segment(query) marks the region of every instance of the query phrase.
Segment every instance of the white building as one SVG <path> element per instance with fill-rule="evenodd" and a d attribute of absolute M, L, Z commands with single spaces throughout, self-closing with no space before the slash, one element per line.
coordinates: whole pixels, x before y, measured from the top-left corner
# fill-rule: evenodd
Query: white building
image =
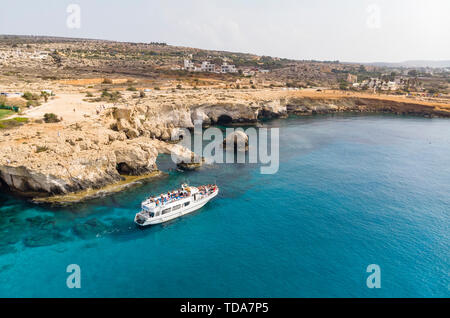
<path fill-rule="evenodd" d="M 384 82 L 381 87 L 382 90 L 391 90 L 389 91 L 397 90 L 398 88 L 397 84 L 393 81 L 388 81 L 390 82 Z"/>
<path fill-rule="evenodd" d="M 208 61 L 204 61 L 201 66 L 201 71 L 204 72 L 215 72 L 215 64 L 213 64 Z"/>
<path fill-rule="evenodd" d="M 184 62 L 184 67 L 182 67 L 186 70 L 190 71 L 194 71 L 195 69 L 194 63 L 192 62 L 190 61 L 192 60 L 185 59 Z"/>
<path fill-rule="evenodd" d="M 230 65 L 226 63 L 224 63 L 221 67 L 221 72 L 224 73 L 236 73 L 237 71 L 236 67 L 234 66 L 236 65 Z"/>

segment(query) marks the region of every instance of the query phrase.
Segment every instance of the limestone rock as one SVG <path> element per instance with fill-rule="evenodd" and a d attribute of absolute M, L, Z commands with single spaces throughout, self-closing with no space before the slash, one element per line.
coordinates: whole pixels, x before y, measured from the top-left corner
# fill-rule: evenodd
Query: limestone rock
<path fill-rule="evenodd" d="M 236 130 L 230 134 L 225 138 L 224 139 L 223 143 L 223 147 L 225 150 L 228 146 L 232 145 L 234 150 L 235 149 L 238 151 L 247 151 L 249 146 L 249 138 L 246 133 L 240 130 Z"/>

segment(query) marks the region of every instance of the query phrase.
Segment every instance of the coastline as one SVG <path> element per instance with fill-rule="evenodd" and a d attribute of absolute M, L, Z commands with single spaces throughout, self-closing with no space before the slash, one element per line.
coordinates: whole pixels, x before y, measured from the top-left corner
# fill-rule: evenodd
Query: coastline
<path fill-rule="evenodd" d="M 166 174 L 158 170 L 151 173 L 138 176 L 131 176 L 123 175 L 123 180 L 116 183 L 110 184 L 98 189 L 88 189 L 77 192 L 74 192 L 62 195 L 58 195 L 47 197 L 37 198 L 33 198 L 31 202 L 38 203 L 45 203 L 59 205 L 78 203 L 119 192 L 134 186 L 137 186 L 143 183 L 148 182 L 156 178 L 162 177 Z"/>
<path fill-rule="evenodd" d="M 4 131 L 0 138 L 0 148 L 5 155 L 0 158 L 0 182 L 12 192 L 25 193 L 37 193 L 32 202 L 41 203 L 68 204 L 120 191 L 137 182 L 154 177 L 160 173 L 156 165 L 156 156 L 161 153 L 170 154 L 173 150 L 187 158 L 193 154 L 190 150 L 173 143 L 170 138 L 173 132 L 180 128 L 192 128 L 194 120 L 203 120 L 204 126 L 227 125 L 253 125 L 265 120 L 280 119 L 290 116 L 309 116 L 338 113 L 372 113 L 419 116 L 427 118 L 438 117 L 450 118 L 450 104 L 435 103 L 402 97 L 348 93 L 337 91 L 258 90 L 246 92 L 231 92 L 227 95 L 218 90 L 209 92 L 199 100 L 184 92 L 166 96 L 158 95 L 154 96 L 143 105 L 139 102 L 132 105 L 123 105 L 105 110 L 96 117 L 74 123 L 62 124 L 27 124 L 19 128 Z M 189 104 L 180 106 L 167 106 L 173 103 L 173 98 Z M 194 167 L 185 164 L 179 167 L 191 171 Z M 38 146 L 45 150 L 41 153 Z"/>
<path fill-rule="evenodd" d="M 2 194 L 0 211 L 3 217 L 3 242 L 0 266 L 13 265 L 2 271 L 3 295 L 60 297 L 73 295 L 74 291 L 66 287 L 64 274 L 68 262 L 81 264 L 86 283 L 77 296 L 133 297 L 161 295 L 175 297 L 184 297 L 183 290 L 194 291 L 196 295 L 230 296 L 221 286 L 229 286 L 229 294 L 242 295 L 242 280 L 251 286 L 243 293 L 252 296 L 253 286 L 261 281 L 282 292 L 265 293 L 260 296 L 321 295 L 352 296 L 356 292 L 337 283 L 329 294 L 323 291 L 330 287 L 328 278 L 313 274 L 329 259 L 338 264 L 334 276 L 339 283 L 342 276 L 351 286 L 358 278 L 349 274 L 363 272 L 369 262 L 376 258 L 387 272 L 396 273 L 396 279 L 389 290 L 383 289 L 386 296 L 440 296 L 445 294 L 447 281 L 440 279 L 446 275 L 445 245 L 436 244 L 447 238 L 442 222 L 448 200 L 448 170 L 444 169 L 449 152 L 447 138 L 448 120 L 389 115 L 367 115 L 354 113 L 282 119 L 264 123 L 264 127 L 280 127 L 280 149 L 283 160 L 279 173 L 275 177 L 259 174 L 257 166 L 245 165 L 208 166 L 194 173 L 172 173 L 167 177 L 107 196 L 77 204 L 65 205 L 35 204 Z M 143 199 L 151 193 L 162 193 L 177 186 L 188 178 L 193 185 L 206 183 L 216 177 L 223 190 L 218 198 L 196 213 L 162 225 L 143 230 L 136 228 L 132 220 Z M 410 289 L 408 283 L 419 274 L 422 287 L 429 281 L 434 283 L 432 292 L 425 288 Z M 288 281 L 279 280 L 280 274 L 287 275 L 296 270 L 306 273 Z M 371 290 L 367 289 L 363 280 L 357 292 L 370 297 Z M 117 272 L 134 273 L 125 282 L 117 279 Z M 171 158 L 165 156 L 158 161 L 164 171 Z M 323 288 L 311 290 L 301 287 L 321 282 Z M 413 268 L 408 267 L 411 259 L 426 259 Z M 199 270 L 206 274 L 192 282 L 192 273 Z M 34 272 L 36 279 L 31 281 L 24 272 Z M 155 276 L 154 265 L 165 270 Z M 140 279 L 144 273 L 155 283 Z M 47 280 L 57 273 L 61 279 Z M 188 288 L 180 289 L 180 278 Z M 131 283 L 137 288 L 122 289 Z M 45 290 L 35 288 L 47 283 Z M 97 282 L 98 275 L 108 278 Z M 255 272 L 253 268 L 260 268 L 264 273 Z M 180 276 L 172 276 L 175 268 Z M 278 274 L 272 275 L 275 267 Z M 208 286 L 216 286 L 212 291 Z"/>

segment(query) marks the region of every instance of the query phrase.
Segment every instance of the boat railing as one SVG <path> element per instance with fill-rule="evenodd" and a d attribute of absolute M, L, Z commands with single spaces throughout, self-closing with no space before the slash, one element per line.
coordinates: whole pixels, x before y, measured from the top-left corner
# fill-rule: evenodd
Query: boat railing
<path fill-rule="evenodd" d="M 171 193 L 173 194 L 171 195 L 175 197 L 170 197 L 164 196 L 163 198 L 159 197 L 151 197 L 149 198 L 150 202 L 155 203 L 156 207 L 166 206 L 168 204 L 187 198 L 191 196 L 190 192 L 184 192 L 184 195 L 178 195 L 175 193 Z M 206 197 L 212 194 L 216 191 L 217 187 L 217 186 L 213 185 L 212 187 L 200 187 L 198 188 L 199 192 L 198 193 L 201 197 L 202 198 Z"/>
<path fill-rule="evenodd" d="M 190 195 L 187 194 L 182 196 L 168 197 L 170 198 L 164 197 L 164 199 L 161 199 L 161 197 L 151 198 L 156 205 L 157 207 L 162 206 L 184 199 L 189 197 Z"/>

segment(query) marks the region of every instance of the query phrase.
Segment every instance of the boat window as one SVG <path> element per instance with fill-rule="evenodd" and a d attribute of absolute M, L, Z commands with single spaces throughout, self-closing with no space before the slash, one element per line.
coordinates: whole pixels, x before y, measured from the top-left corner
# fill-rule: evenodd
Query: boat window
<path fill-rule="evenodd" d="M 164 214 L 169 213 L 171 209 L 172 208 L 168 208 L 164 210 L 163 209 L 162 214 Z"/>
<path fill-rule="evenodd" d="M 191 202 L 188 202 L 184 203 L 184 205 L 185 207 L 189 205 L 190 203 Z"/>
<path fill-rule="evenodd" d="M 181 205 L 177 205 L 173 207 L 172 210 L 173 211 L 181 208 Z"/>

